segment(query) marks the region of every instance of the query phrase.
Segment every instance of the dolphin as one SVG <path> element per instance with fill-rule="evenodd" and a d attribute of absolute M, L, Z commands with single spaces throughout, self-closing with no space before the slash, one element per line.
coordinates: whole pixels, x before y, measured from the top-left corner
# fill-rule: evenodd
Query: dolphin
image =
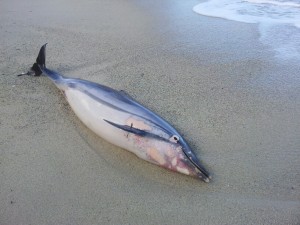
<path fill-rule="evenodd" d="M 179 173 L 199 178 L 205 182 L 209 182 L 211 177 L 182 136 L 167 122 L 159 116 L 144 106 L 137 102 L 123 91 L 118 91 L 106 86 L 86 80 L 66 77 L 54 71 L 47 68 L 45 63 L 46 57 L 46 44 L 41 47 L 36 61 L 28 73 L 37 76 L 44 74 L 60 89 L 73 110 L 80 120 L 89 128 L 98 135 L 113 144 L 129 151 L 135 154 L 139 157 L 149 162 Z"/>

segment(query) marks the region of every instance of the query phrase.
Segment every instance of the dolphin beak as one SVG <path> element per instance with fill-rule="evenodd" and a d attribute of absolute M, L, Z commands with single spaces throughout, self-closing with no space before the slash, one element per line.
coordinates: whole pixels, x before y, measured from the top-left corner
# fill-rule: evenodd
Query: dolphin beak
<path fill-rule="evenodd" d="M 199 162 L 197 159 L 197 164 L 188 157 L 186 155 L 181 158 L 183 156 L 181 155 L 178 156 L 179 160 L 181 157 L 180 163 L 174 168 L 179 172 L 195 177 L 207 183 L 209 183 L 212 177 L 211 176 L 204 168 Z"/>
<path fill-rule="evenodd" d="M 190 148 L 187 144 L 186 142 L 181 143 L 184 145 L 183 149 L 182 149 L 190 165 L 190 167 L 193 167 L 195 171 L 195 176 L 207 183 L 209 183 L 212 178 L 212 177 L 200 162 L 198 158 L 197 158 L 195 154 Z"/>
<path fill-rule="evenodd" d="M 196 164 L 195 161 L 187 157 L 186 164 L 186 166 L 190 168 L 192 170 L 191 175 L 207 183 L 209 183 L 212 178 L 211 176 L 204 167 L 200 163 L 198 159 Z"/>
<path fill-rule="evenodd" d="M 202 165 L 198 164 L 199 165 L 195 166 L 197 171 L 197 177 L 204 181 L 204 182 L 209 183 L 212 178 L 210 174 L 208 174 L 208 172 L 204 169 Z"/>

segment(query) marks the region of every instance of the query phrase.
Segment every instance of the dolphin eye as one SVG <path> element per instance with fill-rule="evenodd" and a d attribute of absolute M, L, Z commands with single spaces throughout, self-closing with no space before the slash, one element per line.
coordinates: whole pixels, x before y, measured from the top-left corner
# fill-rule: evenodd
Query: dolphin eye
<path fill-rule="evenodd" d="M 169 140 L 172 142 L 177 143 L 179 141 L 179 137 L 177 135 L 173 135 Z"/>

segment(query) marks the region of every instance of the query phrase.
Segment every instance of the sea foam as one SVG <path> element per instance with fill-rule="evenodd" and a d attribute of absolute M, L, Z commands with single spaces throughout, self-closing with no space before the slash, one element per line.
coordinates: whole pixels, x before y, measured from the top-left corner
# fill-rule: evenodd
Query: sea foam
<path fill-rule="evenodd" d="M 276 52 L 276 56 L 282 59 L 300 59 L 300 0 L 287 1 L 279 0 L 212 0 L 197 5 L 192 9 L 196 12 L 202 15 L 227 19 L 247 23 L 259 23 L 260 40 L 265 44 L 273 48 Z"/>

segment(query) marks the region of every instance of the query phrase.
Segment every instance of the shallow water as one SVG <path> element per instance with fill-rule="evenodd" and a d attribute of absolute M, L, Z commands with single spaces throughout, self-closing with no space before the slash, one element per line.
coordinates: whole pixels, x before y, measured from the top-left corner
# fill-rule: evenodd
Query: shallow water
<path fill-rule="evenodd" d="M 300 1 L 298 0 L 289 1 L 269 0 L 248 0 L 244 1 L 232 0 L 228 1 L 220 0 L 212 0 L 196 5 L 193 9 L 194 11 L 202 15 L 222 18 L 230 20 L 248 23 L 258 23 L 261 36 L 260 39 L 263 43 L 274 49 L 277 57 L 281 60 L 296 60 L 300 59 Z"/>

